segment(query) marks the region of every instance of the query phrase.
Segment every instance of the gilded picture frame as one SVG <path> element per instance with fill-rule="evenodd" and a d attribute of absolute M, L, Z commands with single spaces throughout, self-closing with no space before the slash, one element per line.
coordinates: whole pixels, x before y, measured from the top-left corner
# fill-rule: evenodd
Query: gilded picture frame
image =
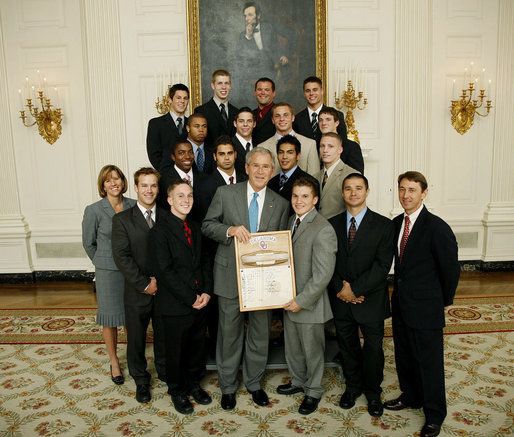
<path fill-rule="evenodd" d="M 274 63 L 270 74 L 265 74 L 267 70 L 257 71 L 254 67 L 264 64 L 258 61 L 254 65 L 242 62 L 241 50 L 238 50 L 237 43 L 242 37 L 245 27 L 244 7 L 248 2 L 243 0 L 223 2 L 215 0 L 187 0 L 187 9 L 189 60 L 190 107 L 194 108 L 212 97 L 210 85 L 212 71 L 222 68 L 231 72 L 232 80 L 231 103 L 238 107 L 245 106 L 256 107 L 256 102 L 253 93 L 255 77 L 269 76 L 277 83 L 277 95 L 274 101 L 288 101 L 298 112 L 305 104 L 302 91 L 302 80 L 309 76 L 316 75 L 326 84 L 326 0 L 281 0 L 279 9 L 274 0 L 262 0 L 254 2 L 260 8 L 263 26 L 272 26 L 277 36 L 272 52 L 284 51 L 288 61 L 286 65 L 281 65 L 283 57 Z M 265 43 L 265 28 L 261 34 Z"/>

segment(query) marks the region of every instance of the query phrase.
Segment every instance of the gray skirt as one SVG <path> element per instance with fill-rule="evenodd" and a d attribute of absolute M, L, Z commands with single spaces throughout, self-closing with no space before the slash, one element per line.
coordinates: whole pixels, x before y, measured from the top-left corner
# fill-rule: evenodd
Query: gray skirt
<path fill-rule="evenodd" d="M 121 272 L 117 270 L 107 270 L 96 268 L 95 276 L 96 278 L 96 293 L 98 309 L 97 314 L 96 323 L 105 327 L 116 327 L 125 325 L 124 294 L 124 278 Z"/>

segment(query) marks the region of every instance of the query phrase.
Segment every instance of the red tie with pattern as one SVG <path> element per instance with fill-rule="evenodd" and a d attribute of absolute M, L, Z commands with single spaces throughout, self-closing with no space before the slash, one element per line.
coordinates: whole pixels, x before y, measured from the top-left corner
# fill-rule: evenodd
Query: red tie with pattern
<path fill-rule="evenodd" d="M 357 230 L 356 225 L 356 221 L 354 217 L 353 216 L 350 220 L 350 224 L 348 232 L 348 247 L 352 247 L 351 246 L 355 238 Z"/>
<path fill-rule="evenodd" d="M 400 245 L 400 262 L 402 261 L 405 248 L 409 237 L 410 231 L 410 219 L 408 215 L 406 215 L 405 218 L 404 229 L 401 240 Z"/>
<path fill-rule="evenodd" d="M 191 229 L 188 224 L 186 220 L 183 223 L 183 228 L 185 237 L 189 246 L 191 247 L 192 245 L 192 234 Z"/>

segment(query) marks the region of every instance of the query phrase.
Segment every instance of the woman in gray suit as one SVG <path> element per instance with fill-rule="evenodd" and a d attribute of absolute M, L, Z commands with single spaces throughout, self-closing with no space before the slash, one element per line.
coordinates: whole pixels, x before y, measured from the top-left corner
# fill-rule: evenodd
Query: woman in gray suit
<path fill-rule="evenodd" d="M 102 199 L 86 207 L 82 223 L 82 235 L 83 247 L 95 266 L 97 301 L 98 308 L 96 323 L 103 326 L 102 332 L 110 362 L 111 378 L 114 383 L 118 385 L 125 383 L 117 354 L 117 326 L 125 326 L 125 318 L 123 294 L 124 290 L 124 277 L 118 270 L 113 260 L 111 245 L 112 217 L 117 213 L 135 205 L 135 200 L 123 197 L 127 189 L 127 181 L 122 171 L 114 165 L 106 165 L 100 171 L 98 178 L 98 192 Z"/>

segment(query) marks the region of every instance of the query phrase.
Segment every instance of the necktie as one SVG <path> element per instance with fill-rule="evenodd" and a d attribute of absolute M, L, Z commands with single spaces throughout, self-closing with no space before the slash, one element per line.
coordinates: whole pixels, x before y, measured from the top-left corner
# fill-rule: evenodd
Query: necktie
<path fill-rule="evenodd" d="M 250 232 L 253 233 L 257 232 L 258 228 L 258 217 L 259 209 L 257 199 L 259 195 L 258 193 L 254 192 L 253 197 L 250 203 L 249 208 L 249 216 Z"/>
<path fill-rule="evenodd" d="M 403 256 L 406 245 L 409 237 L 410 231 L 410 219 L 408 215 L 405 215 L 404 229 L 400 243 L 400 263 L 402 260 Z"/>
<path fill-rule="evenodd" d="M 299 226 L 301 222 L 299 217 L 297 217 L 294 225 L 292 235 L 294 236 L 295 233 Z"/>
<path fill-rule="evenodd" d="M 234 176 L 230 176 L 229 179 L 229 184 L 234 184 Z"/>
<path fill-rule="evenodd" d="M 249 142 L 247 142 L 246 145 L 246 152 L 250 151 L 251 147 L 251 143 Z"/>
<path fill-rule="evenodd" d="M 197 162 L 196 162 L 198 170 L 202 172 L 204 167 L 204 155 L 203 151 L 201 147 L 198 147 L 197 152 Z"/>
<path fill-rule="evenodd" d="M 323 189 L 327 181 L 328 177 L 328 174 L 325 170 L 322 182 L 322 189 Z"/>
<path fill-rule="evenodd" d="M 357 230 L 356 227 L 356 222 L 354 217 L 352 217 L 350 221 L 350 226 L 348 232 L 348 247 L 352 247 L 351 246 L 355 238 Z"/>
<path fill-rule="evenodd" d="M 147 209 L 146 212 L 146 221 L 150 229 L 154 226 L 154 222 L 152 218 L 152 211 L 151 209 Z"/>
<path fill-rule="evenodd" d="M 220 107 L 221 116 L 225 125 L 226 127 L 228 123 L 228 116 L 225 107 L 226 106 L 222 103 L 221 102 Z"/>
<path fill-rule="evenodd" d="M 190 186 L 191 184 L 191 178 L 187 173 L 183 179 L 183 181 L 189 184 Z"/>
<path fill-rule="evenodd" d="M 312 119 L 311 123 L 313 134 L 316 135 L 318 130 L 318 124 L 317 117 L 317 113 L 313 112 L 312 115 Z"/>
<path fill-rule="evenodd" d="M 288 179 L 288 177 L 284 174 L 283 173 L 280 175 L 279 182 L 279 190 L 281 190 L 286 183 Z"/>
<path fill-rule="evenodd" d="M 192 245 L 192 234 L 191 229 L 188 224 L 186 220 L 183 223 L 183 225 L 184 235 L 186 239 L 189 246 L 191 247 Z"/>
<path fill-rule="evenodd" d="M 177 128 L 180 136 L 181 134 L 182 136 L 183 128 L 183 124 L 182 119 L 183 118 L 179 117 L 177 119 Z"/>

